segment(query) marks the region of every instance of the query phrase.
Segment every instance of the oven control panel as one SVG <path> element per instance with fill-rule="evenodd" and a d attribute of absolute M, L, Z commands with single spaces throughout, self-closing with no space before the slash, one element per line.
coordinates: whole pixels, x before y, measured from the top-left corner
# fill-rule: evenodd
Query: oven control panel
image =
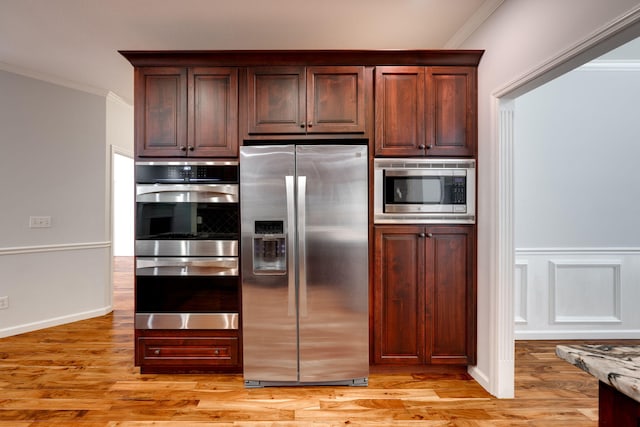
<path fill-rule="evenodd" d="M 228 161 L 230 162 L 137 162 L 135 166 L 135 177 L 136 183 L 154 184 L 171 183 L 238 183 L 238 166 L 237 162 Z"/>

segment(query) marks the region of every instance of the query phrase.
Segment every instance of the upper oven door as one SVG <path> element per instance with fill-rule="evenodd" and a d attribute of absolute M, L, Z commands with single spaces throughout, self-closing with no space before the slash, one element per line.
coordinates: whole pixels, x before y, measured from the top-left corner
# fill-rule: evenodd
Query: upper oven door
<path fill-rule="evenodd" d="M 136 189 L 136 211 L 135 232 L 137 256 L 237 256 L 237 241 L 239 237 L 239 209 L 237 184 L 208 184 L 204 185 L 180 184 L 137 184 Z"/>

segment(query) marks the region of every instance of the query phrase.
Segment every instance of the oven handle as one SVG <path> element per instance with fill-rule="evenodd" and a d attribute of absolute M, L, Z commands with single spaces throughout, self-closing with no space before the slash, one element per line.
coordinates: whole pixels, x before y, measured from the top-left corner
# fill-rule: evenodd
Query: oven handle
<path fill-rule="evenodd" d="M 238 276 L 238 257 L 157 257 L 136 257 L 136 275 L 143 276 Z"/>
<path fill-rule="evenodd" d="M 136 202 L 185 202 L 234 203 L 238 203 L 238 184 L 232 184 L 185 185 L 183 184 L 172 185 L 156 184 L 138 184 L 136 187 Z"/>

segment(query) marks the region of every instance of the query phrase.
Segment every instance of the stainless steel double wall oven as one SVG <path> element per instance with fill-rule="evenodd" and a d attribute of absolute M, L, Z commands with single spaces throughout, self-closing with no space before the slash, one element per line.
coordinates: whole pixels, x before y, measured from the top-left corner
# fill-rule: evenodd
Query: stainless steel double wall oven
<path fill-rule="evenodd" d="M 170 161 L 166 162 L 137 162 L 135 167 L 136 193 L 135 247 L 136 263 L 136 291 L 135 308 L 137 329 L 237 329 L 240 306 L 238 291 L 239 262 L 238 257 L 239 220 L 238 165 L 237 161 L 195 162 Z"/>

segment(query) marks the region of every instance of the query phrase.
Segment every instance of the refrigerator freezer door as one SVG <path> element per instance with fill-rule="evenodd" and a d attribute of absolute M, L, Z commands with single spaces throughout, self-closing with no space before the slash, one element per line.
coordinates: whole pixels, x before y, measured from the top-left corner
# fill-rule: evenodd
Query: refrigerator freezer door
<path fill-rule="evenodd" d="M 368 210 L 367 150 L 366 146 L 302 145 L 297 147 L 296 165 L 298 181 L 298 193 L 299 272 L 300 383 L 336 382 L 367 377 L 369 368 L 368 323 Z"/>
<path fill-rule="evenodd" d="M 243 356 L 245 382 L 259 381 L 274 382 L 294 382 L 298 380 L 297 320 L 294 301 L 289 301 L 291 296 L 295 297 L 295 292 L 291 292 L 291 286 L 295 286 L 295 251 L 293 245 L 296 237 L 291 235 L 294 225 L 290 223 L 295 214 L 293 201 L 289 201 L 289 213 L 287 207 L 287 179 L 292 182 L 295 171 L 295 161 L 294 146 L 257 146 L 240 148 L 240 181 L 242 229 L 241 240 Z M 266 221 L 283 222 L 283 230 L 287 244 L 287 271 L 283 274 L 267 275 L 255 274 L 252 263 L 256 221 Z M 293 187 L 288 192 L 293 193 Z"/>

